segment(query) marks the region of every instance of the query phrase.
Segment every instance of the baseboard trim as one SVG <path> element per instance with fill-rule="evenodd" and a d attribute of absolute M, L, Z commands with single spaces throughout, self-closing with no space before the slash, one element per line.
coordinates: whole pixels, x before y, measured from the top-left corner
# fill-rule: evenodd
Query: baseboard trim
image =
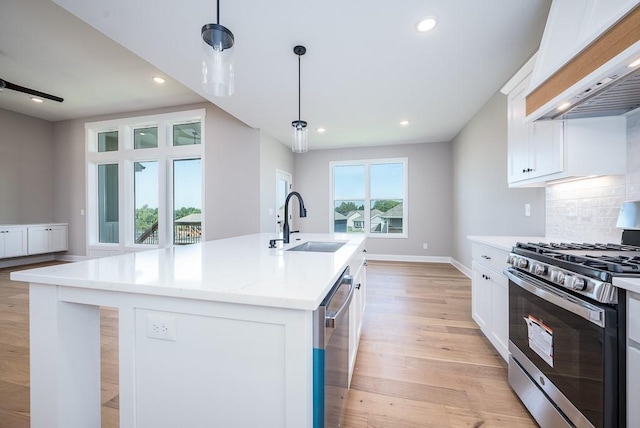
<path fill-rule="evenodd" d="M 455 267 L 462 273 L 466 276 L 471 279 L 472 277 L 472 273 L 470 269 L 458 261 L 454 259 L 451 259 L 451 264 Z"/>
<path fill-rule="evenodd" d="M 55 260 L 60 261 L 73 262 L 77 262 L 89 260 L 93 259 L 93 257 L 85 256 L 69 255 L 63 254 L 61 255 L 56 255 Z"/>
<path fill-rule="evenodd" d="M 28 256 L 10 259 L 0 261 L 0 268 L 4 268 L 11 267 L 21 266 L 38 263 L 52 261 L 54 260 L 54 254 L 45 254 L 47 255 Z"/>
<path fill-rule="evenodd" d="M 451 257 L 416 256 L 404 255 L 393 255 L 373 254 L 367 253 L 367 260 L 378 261 L 386 261 L 409 262 L 432 263 L 444 263 L 451 264 Z"/>

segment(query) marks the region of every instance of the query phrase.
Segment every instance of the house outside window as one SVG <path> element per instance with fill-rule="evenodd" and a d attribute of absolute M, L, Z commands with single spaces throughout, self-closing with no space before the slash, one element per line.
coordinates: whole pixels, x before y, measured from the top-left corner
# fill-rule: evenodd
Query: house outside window
<path fill-rule="evenodd" d="M 408 234 L 407 228 L 408 222 L 408 188 L 407 184 L 408 170 L 408 158 L 344 161 L 330 162 L 331 191 L 330 200 L 333 207 L 330 220 L 330 227 L 333 232 L 360 233 L 373 237 L 407 238 Z"/>
<path fill-rule="evenodd" d="M 182 112 L 90 123 L 86 123 L 87 203 L 87 238 L 89 255 L 105 255 L 165 246 L 170 244 L 179 245 L 200 242 L 203 232 L 204 170 L 203 153 L 205 109 Z"/>

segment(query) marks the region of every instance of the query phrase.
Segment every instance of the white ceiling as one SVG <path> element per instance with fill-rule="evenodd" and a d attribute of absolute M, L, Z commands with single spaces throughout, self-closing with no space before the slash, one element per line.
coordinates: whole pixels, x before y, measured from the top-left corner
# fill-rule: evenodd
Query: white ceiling
<path fill-rule="evenodd" d="M 307 54 L 302 57 L 302 119 L 310 123 L 310 149 L 388 144 L 450 141 L 482 106 L 537 49 L 551 0 L 403 0 L 395 3 L 378 0 L 221 0 L 221 23 L 235 34 L 236 93 L 228 98 L 213 98 L 209 100 L 250 126 L 262 130 L 288 145 L 292 120 L 297 119 L 297 56 L 291 51 L 296 44 L 307 46 Z M 66 98 L 63 104 L 48 102 L 36 106 L 26 95 L 7 90 L 0 93 L 0 107 L 53 121 L 203 101 L 200 86 L 201 25 L 215 21 L 215 0 L 54 0 L 86 22 L 84 22 L 48 0 L 1 0 L 0 5 L 0 78 Z M 421 34 L 414 29 L 418 19 L 430 15 L 438 17 L 438 24 L 433 32 Z M 169 79 L 164 86 L 155 85 L 150 78 L 160 73 Z M 398 124 L 403 118 L 412 122 L 405 128 Z M 328 129 L 323 135 L 314 132 L 319 126 Z"/>

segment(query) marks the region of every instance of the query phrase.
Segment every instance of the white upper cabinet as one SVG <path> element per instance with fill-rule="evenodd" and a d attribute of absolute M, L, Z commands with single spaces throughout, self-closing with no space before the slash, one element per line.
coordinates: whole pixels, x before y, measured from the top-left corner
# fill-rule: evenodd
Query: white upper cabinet
<path fill-rule="evenodd" d="M 551 6 L 541 42 L 535 67 L 531 79 L 529 91 L 537 87 L 575 56 L 638 4 L 640 0 L 554 0 Z"/>
<path fill-rule="evenodd" d="M 543 186 L 548 182 L 554 180 L 600 175 L 624 174 L 626 170 L 626 155 L 627 137 L 625 116 L 602 117 L 582 119 L 527 122 L 525 116 L 525 97 L 531 76 L 530 71 L 532 64 L 530 60 L 502 90 L 508 94 L 507 110 L 508 114 L 508 183 L 510 187 L 523 186 Z"/>
<path fill-rule="evenodd" d="M 559 121 L 552 121 L 529 123 L 525 123 L 525 97 L 529 81 L 529 76 L 522 81 L 508 94 L 508 180 L 509 184 L 535 179 L 563 171 L 563 123 Z"/>

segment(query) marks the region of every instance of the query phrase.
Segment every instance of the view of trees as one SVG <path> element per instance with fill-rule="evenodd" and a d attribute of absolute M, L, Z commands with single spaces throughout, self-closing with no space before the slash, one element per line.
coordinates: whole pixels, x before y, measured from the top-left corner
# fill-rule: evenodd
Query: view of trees
<path fill-rule="evenodd" d="M 350 212 L 360 210 L 364 210 L 364 205 L 356 205 L 356 203 L 352 201 L 347 202 L 342 202 L 339 206 L 335 208 L 335 211 L 341 214 L 345 215 Z M 372 209 L 376 209 L 380 211 L 385 212 L 394 207 L 402 203 L 396 200 L 388 200 L 376 200 L 373 205 Z"/>
<path fill-rule="evenodd" d="M 376 200 L 372 209 L 376 209 L 380 211 L 385 212 L 401 203 L 400 201 L 392 200 Z"/>
<path fill-rule="evenodd" d="M 158 208 L 151 208 L 146 204 L 140 208 L 136 209 L 135 216 L 135 225 L 137 233 L 141 233 L 149 229 L 152 225 L 158 221 Z"/>
<path fill-rule="evenodd" d="M 135 215 L 135 223 L 136 231 L 140 234 L 152 227 L 158 220 L 158 208 L 151 208 L 146 204 L 136 210 Z M 174 215 L 174 219 L 179 219 L 194 213 L 201 213 L 201 209 L 192 207 L 183 207 L 175 211 Z"/>
<path fill-rule="evenodd" d="M 199 213 L 201 213 L 201 209 L 192 207 L 182 207 L 174 212 L 174 219 L 179 219 L 184 217 L 190 214 Z"/>
<path fill-rule="evenodd" d="M 342 202 L 339 206 L 335 208 L 335 211 L 340 213 L 344 215 L 352 211 L 360 210 L 364 210 L 364 205 L 361 205 L 357 206 L 354 202 L 348 201 L 350 202 Z"/>

